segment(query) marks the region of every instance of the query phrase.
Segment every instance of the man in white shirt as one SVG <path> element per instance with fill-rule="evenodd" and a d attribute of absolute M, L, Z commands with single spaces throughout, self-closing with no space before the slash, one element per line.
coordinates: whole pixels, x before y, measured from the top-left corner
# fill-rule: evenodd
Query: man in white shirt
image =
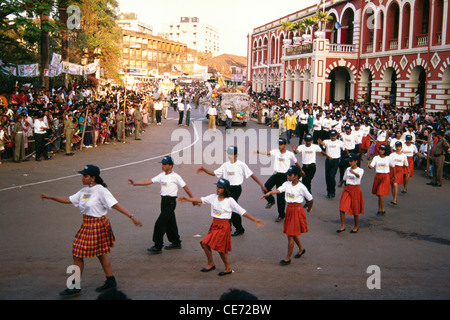
<path fill-rule="evenodd" d="M 237 203 L 242 191 L 242 184 L 245 179 L 251 178 L 260 186 L 263 193 L 264 193 L 264 186 L 245 163 L 237 159 L 238 154 L 238 150 L 236 146 L 231 146 L 226 149 L 229 160 L 223 164 L 217 169 L 213 171 L 205 169 L 204 167 L 197 168 L 197 173 L 202 172 L 212 176 L 227 179 L 230 183 L 230 189 L 231 196 Z M 245 230 L 242 225 L 242 221 L 241 217 L 242 216 L 233 211 L 230 223 L 237 229 L 231 236 L 236 236 L 244 234 Z"/>
<path fill-rule="evenodd" d="M 302 157 L 302 169 L 305 174 L 301 181 L 306 187 L 310 194 L 311 192 L 311 183 L 316 171 L 316 153 L 321 153 L 322 151 L 319 145 L 312 143 L 313 137 L 309 134 L 305 134 L 305 145 L 301 145 L 297 147 L 293 146 L 293 150 L 295 154 L 301 153 Z"/>
<path fill-rule="evenodd" d="M 325 141 L 319 140 L 318 143 L 325 148 L 325 153 L 323 150 L 322 152 L 327 158 L 325 162 L 325 174 L 327 189 L 327 198 L 334 198 L 335 196 L 336 181 L 335 179 L 339 166 L 341 154 L 341 150 L 346 150 L 343 142 L 337 139 L 337 130 L 330 130 L 330 139 L 324 140 Z"/>
<path fill-rule="evenodd" d="M 264 185 L 265 189 L 264 192 L 266 193 L 270 191 L 274 186 L 279 187 L 285 182 L 287 181 L 287 177 L 286 173 L 291 165 L 297 165 L 300 169 L 302 173 L 302 176 L 305 176 L 303 171 L 298 163 L 294 153 L 290 151 L 286 150 L 286 139 L 282 138 L 279 138 L 279 149 L 274 149 L 268 152 L 261 152 L 258 150 L 255 152 L 275 157 L 274 158 L 274 174 L 268 179 Z M 286 206 L 284 194 L 282 193 L 278 193 L 277 198 L 278 218 L 274 221 L 279 222 L 285 217 L 285 206 Z M 266 208 L 268 209 L 272 207 L 275 203 L 275 198 L 271 195 L 266 198 L 267 202 Z"/>
<path fill-rule="evenodd" d="M 185 105 L 185 100 L 183 99 L 182 98 L 181 103 L 178 103 L 177 108 L 178 113 L 179 115 L 178 126 L 181 126 L 183 121 Z"/>
<path fill-rule="evenodd" d="M 207 113 L 209 121 L 208 124 L 208 126 L 209 132 L 212 128 L 215 133 L 216 131 L 216 123 L 217 109 L 216 109 L 214 104 L 212 104 L 212 106 L 208 109 Z"/>
<path fill-rule="evenodd" d="M 231 106 L 227 106 L 227 108 L 225 112 L 226 118 L 225 123 L 226 121 L 226 132 L 228 135 L 230 128 L 231 130 L 232 124 L 232 117 Z"/>
<path fill-rule="evenodd" d="M 154 106 L 157 125 L 160 126 L 161 124 L 162 112 L 163 108 L 163 104 L 160 98 L 158 98 L 156 102 L 155 104 L 154 102 Z"/>
<path fill-rule="evenodd" d="M 344 174 L 346 170 L 349 166 L 348 161 L 346 161 L 346 158 L 348 154 L 352 154 L 356 153 L 356 138 L 352 131 L 352 127 L 348 124 L 344 126 L 344 131 L 341 135 L 341 140 L 343 141 L 345 148 L 345 152 L 343 149 L 341 152 L 341 157 L 339 166 L 340 172 L 340 182 L 343 178 Z"/>
<path fill-rule="evenodd" d="M 173 249 L 181 249 L 181 242 L 176 221 L 175 215 L 176 201 L 179 188 L 183 188 L 188 195 L 192 198 L 193 196 L 183 179 L 177 173 L 173 172 L 173 159 L 169 156 L 165 156 L 162 160 L 162 173 L 147 181 L 137 183 L 130 179 L 128 179 L 130 184 L 134 186 L 143 186 L 150 185 L 156 182 L 161 185 L 160 193 L 161 197 L 161 212 L 155 224 L 154 229 L 153 238 L 154 246 L 148 249 L 149 253 L 153 254 L 157 254 L 162 252 L 164 234 L 167 234 L 167 238 L 172 244 L 164 248 L 168 250 Z"/>

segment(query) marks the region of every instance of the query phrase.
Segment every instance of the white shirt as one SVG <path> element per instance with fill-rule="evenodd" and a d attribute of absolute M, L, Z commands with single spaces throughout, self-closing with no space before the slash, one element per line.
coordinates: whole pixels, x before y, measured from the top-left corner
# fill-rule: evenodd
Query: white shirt
<path fill-rule="evenodd" d="M 277 172 L 282 173 L 286 173 L 290 167 L 290 166 L 296 164 L 297 160 L 294 153 L 290 151 L 286 150 L 285 153 L 281 153 L 279 149 L 275 149 L 270 151 L 270 155 L 275 157 L 274 166 L 274 170 Z"/>
<path fill-rule="evenodd" d="M 403 143 L 405 142 L 400 139 L 394 138 L 393 137 L 390 141 L 390 147 L 394 150 L 396 150 L 395 143 L 397 142 L 401 142 L 402 144 L 402 150 L 405 144 Z"/>
<path fill-rule="evenodd" d="M 160 196 L 167 196 L 176 197 L 178 192 L 178 188 L 183 188 L 187 185 L 186 184 L 182 178 L 177 173 L 173 172 L 169 173 L 171 174 L 166 174 L 165 172 L 161 172 L 160 174 L 150 180 L 154 183 L 156 182 L 161 184 Z"/>
<path fill-rule="evenodd" d="M 74 206 L 79 208 L 80 212 L 85 215 L 93 217 L 101 217 L 107 214 L 107 211 L 113 207 L 118 202 L 110 192 L 109 190 L 101 185 L 96 185 L 92 187 L 86 186 L 79 191 L 75 194 L 69 197 L 70 201 Z"/>
<path fill-rule="evenodd" d="M 347 185 L 359 185 L 361 184 L 361 180 L 364 173 L 364 171 L 361 167 L 360 169 L 359 167 L 353 170 L 355 172 L 359 175 L 359 179 L 357 176 L 350 172 L 351 168 L 352 167 L 348 167 L 345 172 L 344 175 L 343 179 Z"/>
<path fill-rule="evenodd" d="M 212 107 L 210 107 L 207 112 L 208 115 L 217 115 L 217 109 Z"/>
<path fill-rule="evenodd" d="M 369 165 L 375 168 L 376 173 L 389 173 L 390 171 L 390 158 L 387 156 L 386 155 L 383 159 L 381 156 L 378 155 L 374 157 Z"/>
<path fill-rule="evenodd" d="M 365 137 L 370 134 L 370 126 L 362 125 L 360 129 L 360 131 L 361 129 L 363 133 L 363 137 Z"/>
<path fill-rule="evenodd" d="M 341 154 L 341 150 L 345 150 L 345 146 L 343 142 L 339 140 L 332 141 L 331 139 L 329 140 L 324 140 L 323 142 L 325 145 L 326 152 L 327 156 L 328 156 L 334 159 L 340 158 Z"/>
<path fill-rule="evenodd" d="M 44 120 L 35 119 L 34 124 L 34 132 L 37 134 L 42 134 L 46 133 L 47 125 Z M 41 129 L 42 126 L 45 129 Z"/>
<path fill-rule="evenodd" d="M 409 135 L 411 135 L 412 139 L 412 143 L 415 143 L 416 139 L 415 133 L 414 132 L 406 131 L 408 132 L 404 132 L 401 137 L 401 140 L 405 141 L 406 140 L 406 136 Z"/>
<path fill-rule="evenodd" d="M 232 119 L 232 114 L 230 109 L 227 109 L 225 112 L 227 118 Z"/>
<path fill-rule="evenodd" d="M 307 124 L 308 116 L 308 114 L 303 111 L 302 110 L 298 117 L 298 122 L 301 124 Z"/>
<path fill-rule="evenodd" d="M 398 154 L 395 152 L 389 155 L 391 162 L 391 167 L 398 166 L 408 166 L 408 161 L 406 155 L 402 153 L 400 154 Z"/>
<path fill-rule="evenodd" d="M 253 173 L 245 163 L 239 160 L 235 161 L 237 162 L 232 163 L 229 161 L 222 164 L 219 168 L 214 171 L 215 177 L 227 179 L 230 183 L 230 185 L 242 185 L 244 178 L 246 179 L 250 177 Z"/>
<path fill-rule="evenodd" d="M 320 131 L 322 128 L 322 120 L 319 118 L 318 120 L 317 117 L 315 117 L 313 121 L 313 130 L 316 131 Z"/>
<path fill-rule="evenodd" d="M 154 105 L 154 109 L 157 110 L 162 110 L 163 108 L 163 104 L 160 100 L 158 103 L 157 101 Z"/>
<path fill-rule="evenodd" d="M 234 212 L 242 216 L 247 211 L 244 209 L 231 197 L 226 198 L 221 201 L 219 201 L 217 194 L 212 194 L 205 197 L 201 197 L 202 204 L 211 204 L 211 216 L 215 218 L 222 219 L 231 219 L 232 213 Z"/>
<path fill-rule="evenodd" d="M 377 141 L 383 142 L 386 141 L 387 132 L 386 130 L 384 131 L 380 130 L 378 133 L 377 137 Z"/>
<path fill-rule="evenodd" d="M 411 146 L 407 146 L 405 143 L 402 150 L 402 152 L 408 157 L 413 157 L 414 155 L 414 154 L 418 153 L 418 150 L 416 145 L 414 144 L 409 145 Z"/>
<path fill-rule="evenodd" d="M 332 121 L 334 121 L 330 118 L 324 118 L 322 121 L 322 126 L 323 130 L 330 131 L 331 129 Z"/>
<path fill-rule="evenodd" d="M 362 139 L 364 135 L 364 133 L 362 129 L 361 130 L 361 126 L 359 130 L 353 129 L 352 132 L 355 137 L 355 142 L 356 144 L 360 144 L 362 143 Z"/>
<path fill-rule="evenodd" d="M 353 133 L 347 134 L 344 132 L 341 136 L 342 141 L 344 142 L 345 148 L 347 148 L 347 150 L 351 150 L 355 149 L 356 141 L 355 135 Z"/>
<path fill-rule="evenodd" d="M 302 164 L 309 164 L 316 163 L 316 153 L 319 152 L 319 154 L 322 150 L 319 146 L 315 144 L 311 144 L 310 148 L 305 145 L 300 145 L 297 149 L 300 154 L 301 152 L 302 158 Z"/>
<path fill-rule="evenodd" d="M 278 189 L 281 193 L 285 192 L 285 199 L 287 203 L 302 203 L 305 198 L 307 201 L 311 201 L 313 198 L 312 196 L 304 185 L 304 184 L 300 182 L 296 185 L 294 186 L 291 181 L 285 181 Z"/>

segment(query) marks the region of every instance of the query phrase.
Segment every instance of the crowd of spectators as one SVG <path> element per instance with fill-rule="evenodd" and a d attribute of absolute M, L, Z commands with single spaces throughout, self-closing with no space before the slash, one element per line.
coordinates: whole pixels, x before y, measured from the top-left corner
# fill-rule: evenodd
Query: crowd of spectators
<path fill-rule="evenodd" d="M 413 141 L 419 151 L 419 155 L 415 157 L 416 168 L 427 168 L 431 176 L 432 171 L 427 163 L 431 163 L 431 159 L 433 155 L 433 146 L 437 141 L 439 132 L 443 132 L 446 140 L 450 142 L 450 114 L 448 110 L 436 112 L 425 111 L 423 107 L 416 104 L 406 108 L 397 107 L 393 104 L 386 104 L 381 101 L 379 103 L 352 101 L 354 100 L 329 102 L 321 106 L 304 101 L 298 102 L 282 99 L 272 91 L 262 93 L 250 92 L 253 103 L 252 116 L 258 118 L 258 122 L 273 128 L 279 128 L 279 135 L 286 134 L 286 125 L 283 126 L 284 119 L 289 112 L 295 114 L 297 122 L 292 136 L 299 138 L 299 145 L 304 134 L 309 133 L 319 137 L 323 130 L 321 122 L 329 113 L 333 123 L 333 127 L 339 133 L 343 131 L 343 127 L 347 124 L 354 126 L 355 123 L 365 124 L 370 127 L 370 134 L 372 141 L 370 148 L 365 156 L 369 159 L 374 156 L 377 135 L 383 124 L 387 131 L 387 145 L 395 138 L 397 132 L 402 132 L 401 136 L 404 141 L 406 134 L 410 134 L 414 137 Z M 446 152 L 444 175 L 450 178 L 450 153 Z M 305 117 L 301 119 L 302 113 L 306 113 Z"/>

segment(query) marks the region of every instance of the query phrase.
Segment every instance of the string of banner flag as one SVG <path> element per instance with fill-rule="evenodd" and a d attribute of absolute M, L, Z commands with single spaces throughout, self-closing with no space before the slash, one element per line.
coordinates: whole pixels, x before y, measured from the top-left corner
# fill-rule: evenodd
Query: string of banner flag
<path fill-rule="evenodd" d="M 85 65 L 84 66 L 73 63 L 61 61 L 61 54 L 53 53 L 51 62 L 48 69 L 44 69 L 44 76 L 50 77 L 54 77 L 58 76 L 62 73 L 81 76 L 96 73 L 98 67 L 98 63 L 96 62 Z M 40 75 L 39 70 L 39 66 L 37 63 L 33 64 L 23 65 L 14 65 L 6 66 L 0 59 L 0 71 L 2 73 L 19 77 L 35 77 Z"/>

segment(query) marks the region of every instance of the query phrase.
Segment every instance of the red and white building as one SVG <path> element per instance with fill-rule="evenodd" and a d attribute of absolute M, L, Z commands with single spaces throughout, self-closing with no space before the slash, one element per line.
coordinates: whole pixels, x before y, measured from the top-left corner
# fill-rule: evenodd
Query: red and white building
<path fill-rule="evenodd" d="M 359 101 L 367 100 L 378 104 L 382 99 L 384 103 L 394 102 L 398 107 L 407 107 L 415 103 L 417 91 L 423 106 L 429 111 L 447 110 L 450 104 L 450 31 L 448 18 L 450 14 L 449 0 L 327 0 L 324 7 L 332 19 L 318 30 L 312 31 L 311 42 L 294 38 L 298 34 L 292 30 L 280 30 L 281 23 L 286 21 L 297 22 L 305 18 L 315 16 L 317 10 L 323 10 L 315 5 L 301 10 L 256 28 L 248 38 L 248 82 L 254 92 L 262 92 L 269 86 L 280 88 L 280 97 L 286 100 L 299 101 L 308 101 L 322 106 L 331 101 L 352 99 Z"/>

